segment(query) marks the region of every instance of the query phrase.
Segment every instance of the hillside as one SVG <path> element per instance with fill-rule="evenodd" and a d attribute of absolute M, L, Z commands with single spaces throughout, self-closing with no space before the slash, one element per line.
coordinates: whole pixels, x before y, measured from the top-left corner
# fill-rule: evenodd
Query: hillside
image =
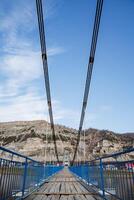
<path fill-rule="evenodd" d="M 50 125 L 47 121 L 24 121 L 22 122 L 14 122 L 0 123 L 0 145 L 11 149 L 31 157 L 38 160 L 43 161 L 47 160 L 48 161 L 55 160 L 54 149 L 51 132 Z M 85 153 L 86 151 L 85 157 L 87 161 L 94 158 L 100 156 L 113 153 L 113 152 L 117 152 L 127 148 L 131 148 L 134 144 L 134 133 L 118 134 L 108 130 L 87 129 L 85 132 Z M 69 155 L 70 159 L 72 159 L 73 153 L 75 147 L 77 136 L 77 130 L 66 127 L 60 125 L 56 125 L 55 127 L 57 143 L 60 160 L 63 160 L 64 155 L 67 154 Z M 84 160 L 84 133 L 81 138 L 77 160 Z M 132 153 L 130 157 L 133 157 Z"/>

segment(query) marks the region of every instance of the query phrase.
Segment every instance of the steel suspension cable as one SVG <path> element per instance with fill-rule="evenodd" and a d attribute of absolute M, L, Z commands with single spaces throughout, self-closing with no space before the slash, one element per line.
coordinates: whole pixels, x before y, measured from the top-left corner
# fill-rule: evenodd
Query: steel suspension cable
<path fill-rule="evenodd" d="M 42 57 L 43 67 L 45 83 L 47 99 L 48 108 L 50 121 L 52 133 L 54 143 L 54 147 L 57 161 L 59 162 L 58 152 L 57 149 L 56 138 L 54 124 L 53 113 L 52 108 L 51 95 L 50 88 L 49 75 L 48 68 L 47 53 L 46 48 L 45 33 L 44 22 L 43 15 L 42 0 L 36 0 L 36 7 L 37 11 L 38 23 L 40 39 L 41 49 Z"/>
<path fill-rule="evenodd" d="M 81 115 L 80 120 L 78 134 L 77 141 L 76 145 L 72 162 L 72 164 L 74 164 L 78 149 L 79 141 L 80 143 L 80 138 L 82 130 L 84 120 L 85 116 L 85 113 L 87 105 L 88 98 L 89 92 L 91 81 L 92 74 L 94 61 L 96 49 L 98 36 L 100 23 L 101 15 L 102 14 L 103 0 L 97 0 L 96 10 L 95 17 L 94 26 L 93 30 L 91 46 L 89 60 L 87 74 L 85 88 L 83 100 Z"/>

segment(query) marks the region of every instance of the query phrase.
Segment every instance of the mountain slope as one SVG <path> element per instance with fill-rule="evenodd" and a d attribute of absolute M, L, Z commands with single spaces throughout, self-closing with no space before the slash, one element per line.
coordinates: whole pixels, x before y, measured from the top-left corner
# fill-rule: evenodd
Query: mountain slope
<path fill-rule="evenodd" d="M 41 120 L 43 121 L 32 121 L 14 122 L 0 123 L 0 145 L 4 146 L 31 157 L 38 160 L 43 161 L 47 160 L 48 161 L 55 160 L 53 143 L 50 125 L 48 122 Z M 81 141 L 79 147 L 77 158 L 79 160 L 84 160 L 84 155 L 86 160 L 92 159 L 96 157 L 120 151 L 124 149 L 131 148 L 134 144 L 134 133 L 118 134 L 111 131 L 104 130 L 90 129 L 86 129 L 85 132 L 85 143 L 84 142 L 84 133 L 82 133 Z M 73 154 L 76 143 L 77 137 L 77 130 L 73 129 L 63 126 L 59 125 L 55 125 L 56 138 L 57 142 L 59 156 L 61 161 L 63 160 L 65 155 L 68 154 L 69 159 L 72 159 Z M 84 154 L 84 149 L 86 153 Z"/>

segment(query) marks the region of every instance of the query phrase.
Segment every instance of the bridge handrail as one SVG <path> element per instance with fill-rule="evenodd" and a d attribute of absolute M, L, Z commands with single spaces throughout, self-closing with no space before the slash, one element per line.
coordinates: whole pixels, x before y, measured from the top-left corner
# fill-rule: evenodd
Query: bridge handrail
<path fill-rule="evenodd" d="M 89 185 L 91 185 L 96 188 L 97 188 L 98 192 L 105 200 L 109 200 L 109 196 L 113 196 L 115 200 L 116 199 L 124 200 L 125 199 L 133 200 L 134 198 L 134 148 L 133 148 L 122 151 L 108 155 L 97 158 L 86 163 L 83 163 L 69 167 L 71 168 L 69 169 L 83 181 Z M 126 156 L 122 156 L 125 155 L 126 153 Z M 114 158 L 115 160 L 112 159 Z"/>
<path fill-rule="evenodd" d="M 62 169 L 62 166 L 50 165 L 46 165 L 43 163 L 32 159 L 17 152 L 8 149 L 4 147 L 0 146 L 0 151 L 11 154 L 12 156 L 8 159 L 7 159 L 5 154 L 0 154 L 1 155 L 0 160 L 0 200 L 3 200 L 11 198 L 16 199 L 22 199 L 28 195 L 34 190 L 38 188 L 42 184 L 50 177 L 57 172 Z M 15 155 L 16 156 L 18 157 L 16 159 Z M 18 158 L 20 158 L 19 162 Z"/>
<path fill-rule="evenodd" d="M 92 160 L 88 162 L 92 162 L 102 159 L 107 159 L 105 158 L 115 157 L 123 154 L 130 153 L 134 151 L 134 148 L 130 148 L 132 149 L 127 149 L 123 151 L 112 153 L 114 154 L 109 154 L 104 156 L 98 157 L 93 160 Z"/>
<path fill-rule="evenodd" d="M 31 161 L 39 163 L 39 161 L 37 161 L 29 157 L 22 154 L 21 154 L 9 149 L 2 146 L 0 146 L 0 150 L 4 151 L 13 155 L 15 155 L 19 157 L 27 159 Z"/>

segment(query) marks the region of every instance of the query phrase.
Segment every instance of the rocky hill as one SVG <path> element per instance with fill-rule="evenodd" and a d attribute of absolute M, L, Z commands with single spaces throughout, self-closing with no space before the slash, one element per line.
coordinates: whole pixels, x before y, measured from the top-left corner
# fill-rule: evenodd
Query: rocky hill
<path fill-rule="evenodd" d="M 22 122 L 14 122 L 0 123 L 0 145 L 11 149 L 33 158 L 44 162 L 45 160 L 50 161 L 55 161 L 54 148 L 50 125 L 47 121 L 24 121 Z M 108 130 L 86 129 L 82 134 L 81 141 L 79 147 L 77 156 L 77 160 L 90 160 L 96 157 L 105 155 L 109 154 L 130 148 L 134 146 L 134 133 L 118 134 Z M 60 125 L 56 125 L 55 127 L 58 150 L 59 155 L 61 162 L 64 158 L 66 154 L 71 161 L 72 158 L 77 138 L 77 130 L 66 127 Z M 129 158 L 134 158 L 134 154 L 130 153 Z M 85 142 L 83 141 L 85 137 Z M 4 154 L 1 155 L 4 156 Z"/>

